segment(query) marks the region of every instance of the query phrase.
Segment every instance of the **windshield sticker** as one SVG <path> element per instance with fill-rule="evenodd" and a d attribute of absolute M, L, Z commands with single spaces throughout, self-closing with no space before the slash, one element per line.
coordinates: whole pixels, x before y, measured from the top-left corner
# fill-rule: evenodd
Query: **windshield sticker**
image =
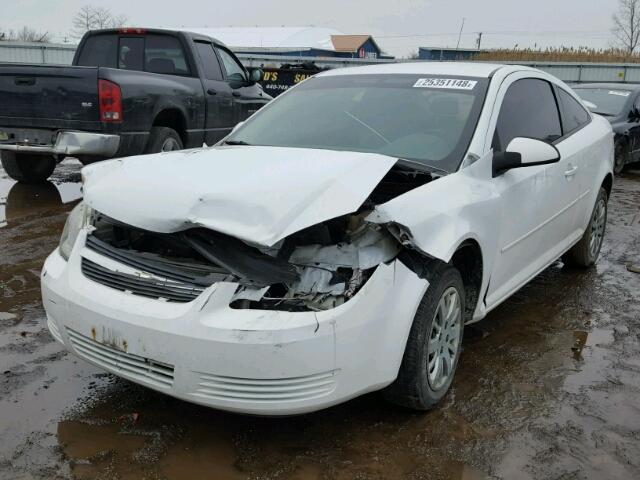
<path fill-rule="evenodd" d="M 611 95 L 616 95 L 620 96 L 627 97 L 630 95 L 630 92 L 626 91 L 616 91 L 612 90 L 608 92 Z"/>
<path fill-rule="evenodd" d="M 417 80 L 413 87 L 416 88 L 430 88 L 445 89 L 468 90 L 472 90 L 478 82 L 473 80 L 450 79 L 442 78 L 422 78 Z"/>

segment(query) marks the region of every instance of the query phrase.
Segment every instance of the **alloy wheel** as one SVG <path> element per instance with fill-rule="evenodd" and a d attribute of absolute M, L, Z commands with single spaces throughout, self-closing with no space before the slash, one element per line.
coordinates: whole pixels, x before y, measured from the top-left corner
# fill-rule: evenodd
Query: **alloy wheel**
<path fill-rule="evenodd" d="M 457 358 L 462 331 L 462 315 L 460 297 L 458 291 L 455 287 L 449 287 L 441 296 L 433 319 L 427 346 L 427 371 L 429 384 L 433 390 L 438 390 L 448 383 L 453 374 Z"/>
<path fill-rule="evenodd" d="M 601 247 L 604 235 L 606 220 L 606 203 L 604 199 L 600 198 L 594 210 L 591 225 L 591 229 L 589 243 L 589 252 L 592 257 L 593 258 L 597 257 Z"/>

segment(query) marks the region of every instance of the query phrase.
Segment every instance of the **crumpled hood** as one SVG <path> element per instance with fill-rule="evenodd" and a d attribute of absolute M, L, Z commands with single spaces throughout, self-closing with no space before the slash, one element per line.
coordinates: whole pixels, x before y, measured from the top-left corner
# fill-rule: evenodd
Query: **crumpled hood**
<path fill-rule="evenodd" d="M 232 146 L 164 153 L 102 162 L 83 169 L 85 202 L 99 212 L 130 225 L 155 232 L 170 233 L 201 226 L 257 244 L 271 246 L 291 234 L 310 226 L 357 210 L 397 160 L 393 158 L 375 154 L 275 147 Z"/>

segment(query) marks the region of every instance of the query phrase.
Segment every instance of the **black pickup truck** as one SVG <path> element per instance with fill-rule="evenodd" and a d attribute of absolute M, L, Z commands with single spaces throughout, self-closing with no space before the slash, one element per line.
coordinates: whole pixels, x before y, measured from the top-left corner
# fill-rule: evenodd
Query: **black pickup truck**
<path fill-rule="evenodd" d="M 259 69 L 246 70 L 230 50 L 213 38 L 190 32 L 165 30 L 128 28 L 92 31 L 85 35 L 78 46 L 72 66 L 56 66 L 5 64 L 0 66 L 0 153 L 3 166 L 8 175 L 19 181 L 30 183 L 45 181 L 51 174 L 57 163 L 67 156 L 76 157 L 84 164 L 110 158 L 211 145 L 226 136 L 237 123 L 244 120 L 271 99 L 257 82 L 263 77 Z"/>

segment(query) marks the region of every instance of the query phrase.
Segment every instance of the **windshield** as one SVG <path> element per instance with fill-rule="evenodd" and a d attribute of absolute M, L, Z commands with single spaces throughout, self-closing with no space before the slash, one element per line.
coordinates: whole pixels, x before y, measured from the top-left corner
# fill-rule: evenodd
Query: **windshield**
<path fill-rule="evenodd" d="M 337 75 L 310 78 L 277 99 L 261 110 L 227 139 L 228 143 L 268 146 L 311 148 L 377 153 L 416 161 L 449 172 L 457 170 L 468 147 L 482 106 L 489 79 L 468 77 L 440 78 L 415 75 Z"/>
<path fill-rule="evenodd" d="M 632 91 L 627 90 L 603 88 L 576 88 L 575 91 L 582 100 L 590 103 L 593 105 L 586 105 L 595 113 L 611 116 L 617 116 L 621 113 L 624 106 Z"/>

